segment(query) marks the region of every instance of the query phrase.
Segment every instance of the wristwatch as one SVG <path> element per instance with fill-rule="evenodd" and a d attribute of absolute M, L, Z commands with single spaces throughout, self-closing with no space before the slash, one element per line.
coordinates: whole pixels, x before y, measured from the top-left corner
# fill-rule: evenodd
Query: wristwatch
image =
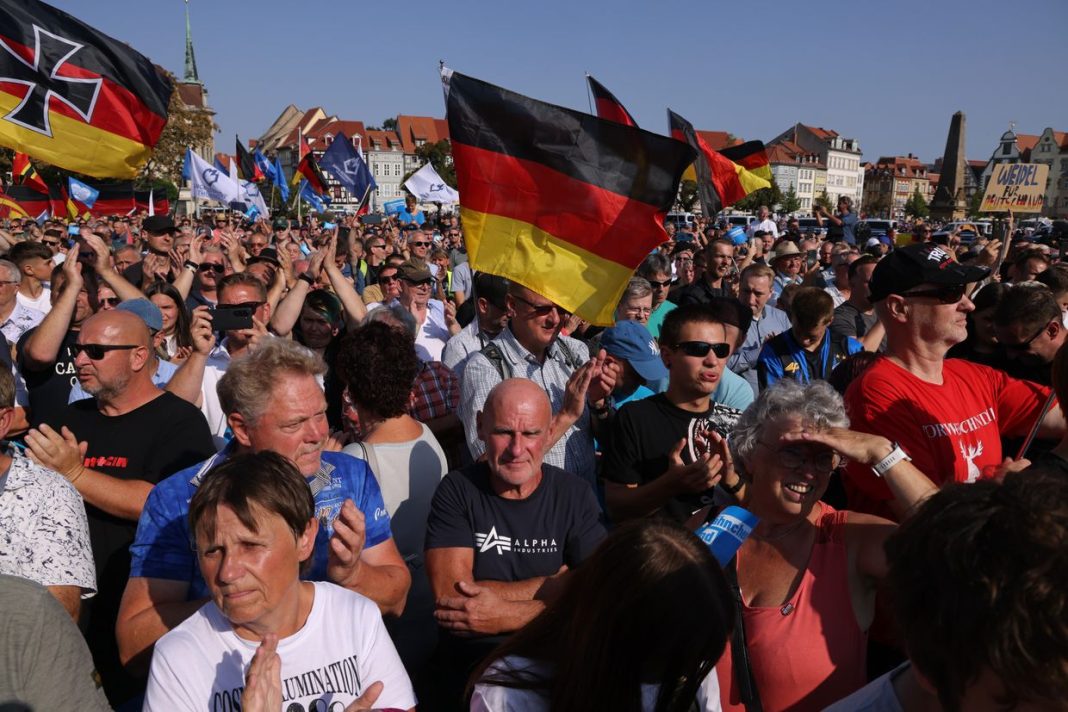
<path fill-rule="evenodd" d="M 912 459 L 900 446 L 897 442 L 894 442 L 890 453 L 882 460 L 874 465 L 872 468 L 875 474 L 881 478 L 894 466 L 902 461 L 911 461 Z"/>
<path fill-rule="evenodd" d="M 723 490 L 732 495 L 735 495 L 742 489 L 744 482 L 740 476 L 737 481 L 733 486 L 728 486 L 722 478 L 720 480 L 719 485 Z"/>
<path fill-rule="evenodd" d="M 192 260 L 187 259 L 183 262 L 183 266 L 195 272 L 199 269 L 200 265 Z"/>
<path fill-rule="evenodd" d="M 315 280 L 312 276 L 304 272 L 297 275 L 297 279 L 306 282 L 310 286 L 314 286 Z"/>

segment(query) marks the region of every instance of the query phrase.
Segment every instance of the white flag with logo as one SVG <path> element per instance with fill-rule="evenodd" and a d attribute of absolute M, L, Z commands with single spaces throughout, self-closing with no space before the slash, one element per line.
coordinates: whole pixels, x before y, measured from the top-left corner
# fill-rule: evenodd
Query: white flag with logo
<path fill-rule="evenodd" d="M 241 192 L 240 202 L 245 203 L 246 207 L 251 206 L 255 208 L 260 216 L 269 217 L 270 214 L 261 192 L 255 183 L 248 181 L 240 180 Z"/>
<path fill-rule="evenodd" d="M 420 202 L 426 202 L 448 204 L 454 204 L 459 202 L 459 195 L 457 191 L 445 183 L 436 172 L 431 164 L 427 163 L 405 182 L 405 188 L 415 196 Z"/>
<path fill-rule="evenodd" d="M 214 200 L 228 205 L 233 202 L 243 202 L 241 187 L 228 176 L 206 162 L 198 155 L 190 150 L 186 153 L 189 165 L 189 177 L 192 197 Z"/>

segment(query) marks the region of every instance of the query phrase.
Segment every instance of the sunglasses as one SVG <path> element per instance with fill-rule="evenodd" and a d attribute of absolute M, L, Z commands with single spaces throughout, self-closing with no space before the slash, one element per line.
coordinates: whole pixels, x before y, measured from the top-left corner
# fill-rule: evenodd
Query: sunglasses
<path fill-rule="evenodd" d="M 419 280 L 402 279 L 408 284 L 414 286 L 429 286 L 432 281 L 432 277 L 427 279 Z"/>
<path fill-rule="evenodd" d="M 710 351 L 714 353 L 716 357 L 722 359 L 727 357 L 730 352 L 730 345 L 727 343 L 712 343 L 701 341 L 688 341 L 675 344 L 675 349 L 681 352 L 687 356 L 702 358 L 706 357 Z"/>
<path fill-rule="evenodd" d="M 42 240 L 41 243 L 47 246 L 51 247 L 55 247 L 60 245 L 60 242 L 58 241 Z"/>
<path fill-rule="evenodd" d="M 1000 342 L 1003 347 L 1008 351 L 1021 353 L 1027 350 L 1032 343 L 1034 341 L 1043 333 L 1045 332 L 1048 326 L 1048 323 L 1042 326 L 1032 337 L 1023 342 L 1015 344 Z"/>
<path fill-rule="evenodd" d="M 118 305 L 121 301 L 121 299 L 117 297 L 107 297 L 98 299 L 98 303 L 102 305 L 113 306 Z"/>
<path fill-rule="evenodd" d="M 648 280 L 650 284 L 653 288 L 664 288 L 669 287 L 671 283 L 670 279 L 662 281 Z"/>
<path fill-rule="evenodd" d="M 374 244 L 369 247 L 372 249 L 383 249 L 385 248 L 385 244 Z"/>
<path fill-rule="evenodd" d="M 218 274 L 222 274 L 225 270 L 224 265 L 211 263 L 202 263 L 199 268 L 199 271 L 204 272 L 213 271 Z"/>
<path fill-rule="evenodd" d="M 137 345 L 116 345 L 94 344 L 90 343 L 88 344 L 75 344 L 73 347 L 75 356 L 84 351 L 89 359 L 96 361 L 102 359 L 108 352 L 118 350 L 132 350 L 140 347 Z"/>
<path fill-rule="evenodd" d="M 417 242 L 411 242 L 408 244 L 412 247 L 426 247 L 430 245 L 430 242 L 422 241 Z"/>
<path fill-rule="evenodd" d="M 919 290 L 905 293 L 901 296 L 910 297 L 919 297 L 932 298 L 945 305 L 959 303 L 964 296 L 966 289 L 966 285 L 958 285 L 933 289 Z"/>
<path fill-rule="evenodd" d="M 569 311 L 555 304 L 538 305 L 514 294 L 513 298 L 527 305 L 531 310 L 532 315 L 537 318 L 542 318 L 555 311 L 561 318 L 571 316 Z"/>
<path fill-rule="evenodd" d="M 393 275 L 388 276 L 380 276 L 377 281 L 381 284 L 384 283 L 388 283 L 400 281 L 400 277 Z"/>
<path fill-rule="evenodd" d="M 218 306 L 224 306 L 230 309 L 247 309 L 254 312 L 265 304 L 267 302 L 257 301 L 250 301 L 233 304 L 221 304 Z"/>

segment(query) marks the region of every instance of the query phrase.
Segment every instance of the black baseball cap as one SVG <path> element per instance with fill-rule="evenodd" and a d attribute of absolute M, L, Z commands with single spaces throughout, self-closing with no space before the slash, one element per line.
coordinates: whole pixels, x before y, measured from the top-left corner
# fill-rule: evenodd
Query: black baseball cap
<path fill-rule="evenodd" d="M 988 276 L 990 268 L 971 265 L 963 265 L 952 259 L 948 251 L 933 243 L 917 243 L 896 249 L 880 260 L 873 272 L 869 285 L 871 302 L 878 301 L 892 294 L 900 295 L 922 284 L 932 284 L 942 286 L 957 286 L 979 281 Z"/>
<path fill-rule="evenodd" d="M 477 298 L 485 298 L 488 302 L 502 311 L 507 310 L 507 303 L 506 299 L 510 284 L 509 280 L 499 276 L 480 272 L 474 276 L 474 293 Z"/>

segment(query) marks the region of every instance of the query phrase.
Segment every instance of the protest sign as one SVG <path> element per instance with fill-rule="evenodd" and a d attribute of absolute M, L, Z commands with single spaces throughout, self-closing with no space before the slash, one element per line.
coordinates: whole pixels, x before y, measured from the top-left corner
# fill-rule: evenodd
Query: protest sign
<path fill-rule="evenodd" d="M 1047 182 L 1049 166 L 1044 164 L 999 164 L 994 167 L 980 207 L 980 212 L 1002 212 L 1011 211 L 1015 213 L 1039 212 L 1043 205 Z"/>

